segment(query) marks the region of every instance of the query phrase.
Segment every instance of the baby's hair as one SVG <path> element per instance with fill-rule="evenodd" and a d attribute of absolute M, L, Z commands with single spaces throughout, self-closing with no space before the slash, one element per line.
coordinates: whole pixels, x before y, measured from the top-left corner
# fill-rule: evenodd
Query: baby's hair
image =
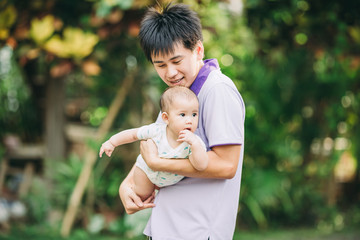
<path fill-rule="evenodd" d="M 160 99 L 160 107 L 162 112 L 168 112 L 173 102 L 179 97 L 185 100 L 186 101 L 194 100 L 198 101 L 197 97 L 193 91 L 186 87 L 180 86 L 175 86 L 173 87 L 168 87 L 163 93 Z"/>

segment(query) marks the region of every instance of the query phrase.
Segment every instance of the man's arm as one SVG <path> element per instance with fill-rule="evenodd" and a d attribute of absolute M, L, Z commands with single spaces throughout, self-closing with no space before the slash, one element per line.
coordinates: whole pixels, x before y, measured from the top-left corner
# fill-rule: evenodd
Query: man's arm
<path fill-rule="evenodd" d="M 226 145 L 213 147 L 211 151 L 207 152 L 209 160 L 208 167 L 203 171 L 199 171 L 194 168 L 188 159 L 176 159 L 172 160 L 159 158 L 157 152 L 156 144 L 151 140 L 147 141 L 141 141 L 141 146 L 140 146 L 143 158 L 153 159 L 150 164 L 154 164 L 156 170 L 166 171 L 190 177 L 209 178 L 229 179 L 234 177 L 237 169 L 241 147 L 241 145 Z M 154 201 L 155 193 L 142 203 L 141 199 L 133 192 L 133 174 L 135 166 L 134 165 L 128 175 L 121 184 L 119 188 L 119 195 L 125 209 L 128 214 L 132 214 L 144 209 L 155 207 Z"/>
<path fill-rule="evenodd" d="M 164 171 L 173 173 L 189 177 L 206 178 L 211 178 L 230 179 L 234 177 L 236 173 L 237 167 L 239 162 L 239 158 L 241 149 L 241 145 L 226 145 L 216 146 L 212 148 L 212 150 L 207 152 L 209 160 L 208 167 L 203 171 L 199 171 L 194 168 L 188 159 L 176 159 L 169 161 L 169 159 L 163 159 L 158 156 L 157 149 L 155 143 L 151 140 L 149 140 L 140 142 L 140 148 L 141 154 L 143 158 L 151 169 L 155 171 Z"/>

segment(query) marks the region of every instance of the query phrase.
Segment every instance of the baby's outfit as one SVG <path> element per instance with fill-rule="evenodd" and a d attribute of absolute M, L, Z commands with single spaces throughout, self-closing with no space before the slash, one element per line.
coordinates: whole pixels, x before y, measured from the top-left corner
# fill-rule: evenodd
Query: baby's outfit
<path fill-rule="evenodd" d="M 168 159 L 172 162 L 172 158 L 177 158 L 181 159 L 188 158 L 191 153 L 191 147 L 187 142 L 183 142 L 178 146 L 176 148 L 172 148 L 168 142 L 166 134 L 166 129 L 167 125 L 164 123 L 155 123 L 143 126 L 138 129 L 137 136 L 139 140 L 152 139 L 155 143 L 158 149 L 159 157 Z M 136 166 L 143 170 L 148 177 L 150 181 L 159 187 L 162 187 L 174 184 L 180 181 L 184 176 L 167 172 L 158 171 L 154 171 L 150 169 L 140 154 L 136 161 Z M 203 146 L 206 152 L 206 147 L 204 143 L 199 136 L 195 135 L 199 140 Z"/>

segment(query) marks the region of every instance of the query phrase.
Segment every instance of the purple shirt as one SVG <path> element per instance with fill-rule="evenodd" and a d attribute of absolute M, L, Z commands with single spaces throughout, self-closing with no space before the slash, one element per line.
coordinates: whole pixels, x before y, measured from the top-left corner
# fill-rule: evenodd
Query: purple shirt
<path fill-rule="evenodd" d="M 193 83 L 190 87 L 191 90 L 197 95 L 198 95 L 202 87 L 211 71 L 218 69 L 219 69 L 219 65 L 216 59 L 206 59 L 208 60 L 204 60 L 204 65 L 200 70 L 197 77 Z"/>
<path fill-rule="evenodd" d="M 236 144 L 242 145 L 237 172 L 233 179 L 217 179 L 187 178 L 172 186 L 161 188 L 155 198 L 156 207 L 152 208 L 152 213 L 144 231 L 145 235 L 152 236 L 154 240 L 204 240 L 208 238 L 218 240 L 231 240 L 234 234 L 239 199 L 244 142 L 244 129 L 245 107 L 240 94 L 231 80 L 221 73 L 216 59 L 204 60 L 205 65 L 201 68 L 197 77 L 190 88 L 196 93 L 199 99 L 199 125 L 195 133 L 201 137 L 209 150 L 214 146 Z"/>

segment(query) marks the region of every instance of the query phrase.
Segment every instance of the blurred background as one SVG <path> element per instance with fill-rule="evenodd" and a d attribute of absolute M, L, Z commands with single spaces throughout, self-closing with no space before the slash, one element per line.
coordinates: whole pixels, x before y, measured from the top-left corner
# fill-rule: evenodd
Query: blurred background
<path fill-rule="evenodd" d="M 104 139 L 121 130 L 154 122 L 159 111 L 158 99 L 165 86 L 141 51 L 137 37 L 140 21 L 147 6 L 170 2 L 165 0 L 0 0 L 0 239 L 7 239 L 127 239 L 144 239 L 141 233 L 150 211 L 145 211 L 130 216 L 126 215 L 118 195 L 118 187 L 132 166 L 139 152 L 138 143 L 118 147 L 111 158 L 97 156 L 99 147 Z M 360 147 L 360 30 L 359 1 L 320 0 L 316 1 L 302 0 L 184 0 L 192 9 L 198 12 L 202 22 L 206 58 L 217 58 L 223 72 L 234 81 L 246 102 L 246 138 L 241 193 L 235 239 L 360 239 L 360 178 L 359 173 Z"/>

